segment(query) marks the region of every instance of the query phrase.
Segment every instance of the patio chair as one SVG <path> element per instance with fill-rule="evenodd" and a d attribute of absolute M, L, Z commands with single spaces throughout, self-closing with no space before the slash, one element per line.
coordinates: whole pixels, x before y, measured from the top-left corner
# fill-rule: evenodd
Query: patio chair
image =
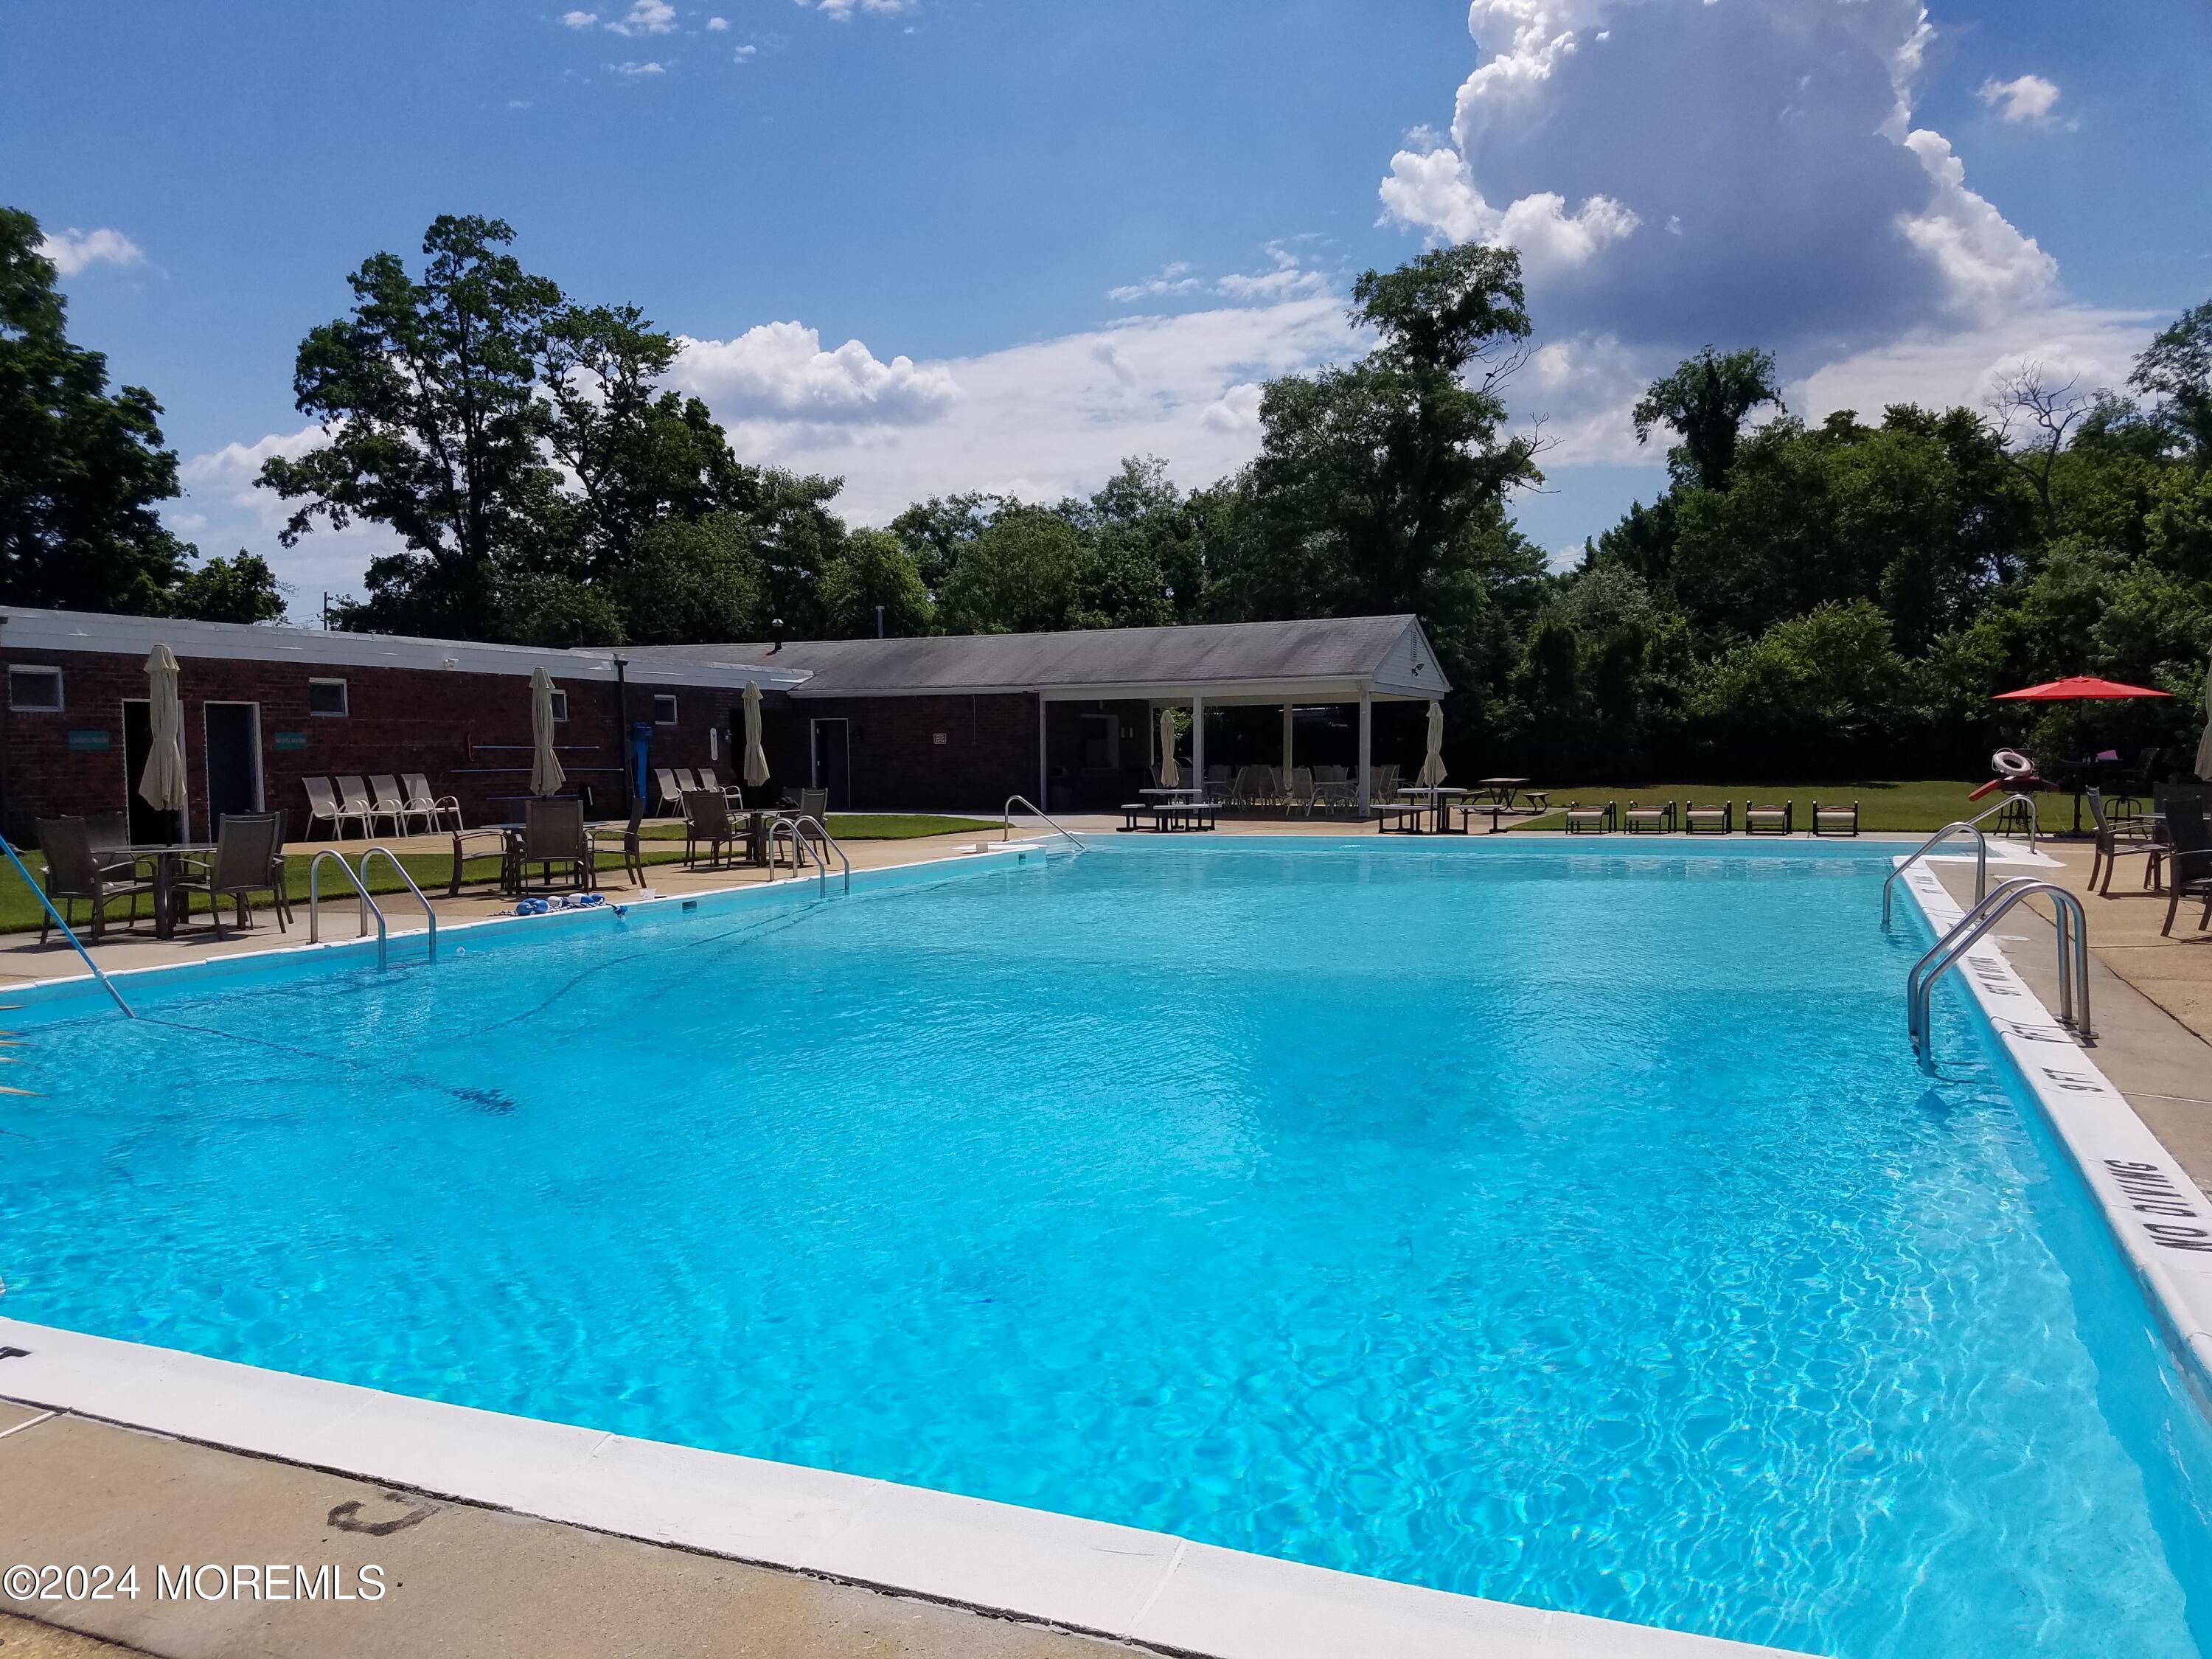
<path fill-rule="evenodd" d="M 340 775 L 336 780 L 342 812 L 349 818 L 356 818 L 362 823 L 364 838 L 373 837 L 378 811 L 369 795 L 364 779 L 357 775 Z"/>
<path fill-rule="evenodd" d="M 1401 769 L 1400 765 L 1395 763 L 1372 768 L 1370 794 L 1370 803 L 1385 803 L 1394 801 L 1397 796 Z"/>
<path fill-rule="evenodd" d="M 1828 836 L 1856 838 L 1860 831 L 1860 805 L 1855 800 L 1848 805 L 1832 805 L 1824 806 L 1815 799 L 1811 804 L 1811 833 L 1814 837 Z"/>
<path fill-rule="evenodd" d="M 1669 799 L 1662 805 L 1644 805 L 1631 800 L 1621 812 L 1622 827 L 1628 833 L 1674 833 L 1677 827 L 1677 807 L 1674 800 Z"/>
<path fill-rule="evenodd" d="M 732 820 L 727 801 L 719 790 L 693 789 L 684 795 L 686 844 L 684 856 L 687 867 L 696 868 L 700 863 L 699 848 L 703 845 L 708 850 L 706 861 L 710 867 L 721 868 L 742 840 L 743 833 Z"/>
<path fill-rule="evenodd" d="M 801 789 L 798 794 L 797 816 L 813 817 L 826 833 L 829 793 L 826 789 Z"/>
<path fill-rule="evenodd" d="M 692 769 L 680 768 L 675 769 L 674 775 L 680 791 L 686 795 L 703 788 L 714 788 L 712 783 L 702 783 L 695 777 Z"/>
<path fill-rule="evenodd" d="M 526 799 L 521 841 L 516 861 L 517 885 L 527 886 L 532 866 L 539 870 L 540 884 L 549 889 L 555 885 L 557 868 L 563 884 L 590 890 L 597 886 L 592 850 L 586 832 L 583 802 L 571 798 L 546 799 L 532 797 Z"/>
<path fill-rule="evenodd" d="M 1731 801 L 1702 806 L 1690 801 L 1685 801 L 1683 816 L 1685 832 L 1690 834 L 1705 833 L 1723 835 L 1732 835 L 1734 829 L 1734 808 Z"/>
<path fill-rule="evenodd" d="M 126 847 L 131 844 L 128 814 L 124 811 L 83 814 L 88 836 L 95 853 L 105 854 L 111 849 Z"/>
<path fill-rule="evenodd" d="M 281 934 L 286 929 L 287 912 L 282 864 L 283 814 L 223 815 L 219 823 L 215 851 L 208 860 L 185 860 L 170 890 L 180 910 L 189 915 L 189 895 L 197 892 L 207 895 L 216 938 L 222 939 L 223 900 L 228 899 L 234 905 L 238 928 L 250 927 L 252 894 L 269 892 Z"/>
<path fill-rule="evenodd" d="M 1284 793 L 1284 804 L 1286 811 L 1297 811 L 1310 817 L 1316 802 L 1316 781 L 1312 770 L 1304 768 L 1293 768 L 1291 772 L 1288 783 Z"/>
<path fill-rule="evenodd" d="M 1794 833 L 1794 799 L 1786 799 L 1778 805 L 1768 804 L 1763 805 L 1747 799 L 1742 825 L 1747 835 L 1770 835 L 1787 836 Z"/>
<path fill-rule="evenodd" d="M 131 900 L 130 925 L 136 926 L 137 895 L 154 893 L 153 883 L 134 860 L 119 860 L 94 847 L 87 821 L 82 817 L 38 820 L 35 825 L 39 843 L 46 860 L 44 884 L 46 895 L 67 921 L 76 901 L 90 903 L 93 942 L 101 941 L 106 921 L 106 906 L 115 899 L 127 897 Z M 52 919 L 41 910 L 39 942 L 44 945 L 51 931 Z"/>
<path fill-rule="evenodd" d="M 1565 831 L 1570 834 L 1610 833 L 1619 827 L 1619 811 L 1617 803 L 1609 802 L 1601 806 L 1571 802 L 1565 810 Z"/>
<path fill-rule="evenodd" d="M 426 775 L 420 773 L 402 774 L 408 812 L 424 814 L 434 830 L 447 828 L 448 818 L 452 829 L 457 831 L 465 827 L 458 797 L 451 794 L 441 797 L 434 795 Z"/>
<path fill-rule="evenodd" d="M 308 776 L 302 780 L 309 806 L 308 839 L 313 839 L 316 824 L 326 823 L 331 824 L 333 839 L 343 839 L 346 823 L 357 819 L 362 823 L 364 837 L 370 833 L 366 818 L 349 809 L 341 800 L 328 776 Z"/>
<path fill-rule="evenodd" d="M 2169 936 L 2183 897 L 2204 896 L 2205 908 L 2197 925 L 2200 932 L 2212 927 L 2212 823 L 2209 823 L 2203 803 L 2172 798 L 2166 802 L 2166 831 L 2170 848 L 2166 863 L 2169 906 L 2160 935 Z"/>
<path fill-rule="evenodd" d="M 683 812 L 683 791 L 672 769 L 658 768 L 654 769 L 655 784 L 659 795 L 658 805 L 665 811 L 665 815 L 681 817 Z"/>
<path fill-rule="evenodd" d="M 621 828 L 605 825 L 592 825 L 588 831 L 595 861 L 600 847 L 611 842 L 621 857 L 623 873 L 633 884 L 642 889 L 647 884 L 641 849 L 641 823 L 646 807 L 641 800 L 634 800 L 627 825 Z"/>
<path fill-rule="evenodd" d="M 1232 777 L 1231 769 L 1225 764 L 1212 764 L 1206 768 L 1200 799 L 1215 802 L 1222 800 L 1231 793 Z"/>
<path fill-rule="evenodd" d="M 2109 896 L 2109 884 L 2120 857 L 2143 856 L 2146 860 L 2142 888 L 2149 891 L 2157 886 L 2168 849 L 2148 820 L 2138 818 L 2115 818 L 2109 811 L 2101 789 L 2092 787 L 2085 793 L 2094 828 L 2095 842 L 2089 886 L 2101 896 Z"/>
<path fill-rule="evenodd" d="M 369 781 L 374 793 L 375 814 L 390 819 L 396 835 L 408 834 L 408 824 L 413 814 L 394 775 L 371 775 Z"/>

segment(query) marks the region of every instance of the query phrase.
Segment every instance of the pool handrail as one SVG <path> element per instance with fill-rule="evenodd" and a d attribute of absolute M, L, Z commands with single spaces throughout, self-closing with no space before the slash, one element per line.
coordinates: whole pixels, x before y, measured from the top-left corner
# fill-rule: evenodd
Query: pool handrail
<path fill-rule="evenodd" d="M 1087 849 L 1086 844 L 1078 836 L 1060 825 L 1024 796 L 1015 794 L 1008 797 L 1002 809 L 1002 842 L 1011 838 L 1011 808 L 1017 804 L 1021 805 L 1075 846 L 1079 853 Z"/>
<path fill-rule="evenodd" d="M 2014 791 L 1968 822 L 1976 828 L 1985 820 L 2018 804 L 2027 807 L 2029 823 L 2027 843 L 2031 852 L 2034 849 L 2039 833 L 2038 811 L 2033 796 Z"/>
<path fill-rule="evenodd" d="M 359 869 L 363 885 L 371 858 L 382 857 L 422 908 L 426 918 L 428 959 L 434 961 L 437 955 L 437 917 L 429 901 L 401 863 L 397 854 L 388 847 L 378 843 L 368 848 L 360 854 Z"/>
<path fill-rule="evenodd" d="M 326 848 L 317 852 L 310 866 L 310 944 L 319 944 L 319 872 L 325 860 L 335 862 L 359 896 L 359 937 L 366 933 L 368 915 L 374 915 L 376 923 L 378 965 L 380 969 L 388 967 L 388 933 L 386 918 L 368 892 L 364 880 L 337 850 Z"/>
<path fill-rule="evenodd" d="M 818 872 L 820 890 L 826 893 L 827 862 L 806 847 L 805 826 L 811 826 L 815 836 L 840 858 L 843 877 L 843 890 L 849 895 L 851 872 L 849 859 L 818 819 L 808 814 L 779 816 L 769 828 L 769 880 L 775 880 L 775 842 L 779 833 L 788 827 L 794 847 L 794 876 L 796 879 L 799 851 L 815 862 Z"/>
<path fill-rule="evenodd" d="M 1933 1069 L 1931 1004 L 1933 986 L 2015 905 L 2037 894 L 2048 894 L 2053 900 L 2058 958 L 2059 1024 L 2073 1030 L 2084 1044 L 2095 1041 L 2091 1015 L 2086 913 L 2078 896 L 2058 884 L 2026 876 L 2005 882 L 1961 916 L 1959 921 L 1921 957 L 1907 976 L 1908 1026 L 1915 1053 L 1923 1068 Z"/>
<path fill-rule="evenodd" d="M 93 958 L 64 915 L 56 908 L 51 898 L 24 865 L 15 848 L 3 836 L 0 836 L 0 847 L 40 902 L 85 963 L 91 974 L 125 1016 L 135 1019 L 138 1017 Z"/>
<path fill-rule="evenodd" d="M 1956 831 L 1972 835 L 1976 842 L 1975 903 L 1979 904 L 1988 894 L 1987 868 L 1988 858 L 1987 838 L 1974 823 L 1955 820 L 1943 827 L 1895 866 L 1886 879 L 1882 893 L 1882 926 L 1887 928 L 1890 921 L 1893 885 L 1906 871 Z"/>

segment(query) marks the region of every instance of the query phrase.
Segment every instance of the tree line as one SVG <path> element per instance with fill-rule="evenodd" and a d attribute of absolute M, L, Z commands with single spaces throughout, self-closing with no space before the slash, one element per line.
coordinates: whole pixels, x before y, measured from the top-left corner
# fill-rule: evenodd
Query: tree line
<path fill-rule="evenodd" d="M 586 304 L 524 268 L 501 221 L 443 216 L 428 228 L 419 267 L 379 252 L 350 275 L 351 307 L 301 342 L 294 392 L 323 439 L 301 456 L 269 459 L 258 482 L 290 506 L 283 542 L 359 519 L 388 526 L 399 540 L 333 619 L 342 628 L 564 646 L 1036 630 L 1417 611 L 1452 680 L 1451 750 L 1471 763 L 1561 779 L 1976 775 L 1994 742 L 2183 744 L 2212 641 L 2212 303 L 2187 313 L 2151 342 L 2124 388 L 2081 387 L 2023 364 L 1985 407 L 1839 411 L 1814 424 L 1784 408 L 1771 356 L 1709 348 L 1651 385 L 1631 416 L 1639 441 L 1665 434 L 1669 483 L 1558 569 L 1511 522 L 1511 493 L 1541 483 L 1541 437 L 1510 428 L 1503 393 L 1534 332 L 1515 252 L 1473 245 L 1434 250 L 1353 285 L 1352 313 L 1376 343 L 1358 361 L 1266 385 L 1258 456 L 1233 477 L 1186 492 L 1157 459 L 1132 458 L 1094 495 L 1044 504 L 969 492 L 919 501 L 881 530 L 848 526 L 835 509 L 842 482 L 744 462 L 701 400 L 661 388 L 679 343 L 632 306 Z M 27 215 L 0 215 L 0 592 L 15 602 L 255 621 L 283 613 L 267 564 L 249 554 L 204 562 L 161 527 L 155 507 L 176 492 L 176 464 L 143 389 L 106 390 L 105 363 L 65 340 L 61 301 Z M 1994 690 L 2082 672 L 2170 690 L 2174 702 L 2051 713 L 2024 733 L 1988 702 Z"/>

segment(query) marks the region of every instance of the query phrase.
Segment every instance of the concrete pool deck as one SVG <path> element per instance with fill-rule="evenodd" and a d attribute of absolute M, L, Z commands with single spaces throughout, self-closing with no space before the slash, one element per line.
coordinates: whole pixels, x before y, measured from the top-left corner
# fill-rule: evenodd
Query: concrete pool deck
<path fill-rule="evenodd" d="M 1158 1536 L 1041 1516 L 1075 1552 L 1036 1556 L 954 1513 L 969 1502 L 899 1487 L 889 1500 L 941 1535 L 940 1557 L 921 1572 L 877 1571 L 864 1543 L 823 1556 L 812 1534 L 784 1553 L 731 1533 L 728 1511 L 750 1507 L 736 1488 L 720 1489 L 691 1453 L 667 1463 L 639 1442 L 626 1489 L 576 1500 L 574 1468 L 606 1458 L 612 1437 L 431 1407 L 422 1423 L 375 1425 L 380 1413 L 417 1418 L 420 1402 L 137 1348 L 116 1370 L 140 1376 L 118 1391 L 66 1373 L 92 1350 L 132 1347 L 0 1322 L 0 1344 L 38 1350 L 0 1363 L 0 1562 L 138 1563 L 142 1576 L 185 1562 L 382 1565 L 392 1588 L 380 1604 L 222 1600 L 44 1604 L 29 1627 L 6 1615 L 26 1606 L 0 1598 L 0 1656 L 134 1651 L 167 1655 L 536 1654 L 951 1655 L 1064 1659 L 1138 1650 L 1091 1631 L 1130 1637 L 1146 1651 L 1280 1656 L 1395 1653 L 1648 1656 L 1759 1653 L 1740 1645 L 1386 1586 L 1192 1545 L 1199 1595 L 1181 1607 L 1170 1593 L 1187 1551 L 1160 1559 Z M 2203 1185 L 2212 1165 L 2212 1104 L 2173 1091 L 2203 1087 L 2211 1049 L 2145 991 L 2132 990 L 2102 951 L 2094 996 L 2104 1039 L 2094 1057 Z M 1057 1618 L 1066 1630 L 975 1609 L 1036 1604 L 988 1587 L 1071 1573 L 1121 1607 L 1131 1573 L 1146 1587 L 1137 1611 Z M 264 928 L 224 946 L 137 939 L 101 948 L 102 965 L 141 967 L 297 941 Z M 2018 911 L 1997 943 L 2038 994 L 2050 995 L 2049 930 Z M 972 833 L 928 842 L 852 843 L 856 869 L 960 857 L 975 844 Z M 632 1525 L 620 1517 L 670 1491 L 702 1515 L 713 1537 Z M 544 1463 L 535 1489 L 475 1479 L 491 1443 Z M 762 873 L 653 872 L 654 890 L 675 894 L 753 884 Z M 2162 957 L 2185 944 L 2121 943 L 2160 969 L 2147 979 L 2194 983 Z M 495 915 L 500 901 L 468 897 L 438 906 L 456 921 Z M 2087 850 L 2060 848 L 2055 879 L 2085 882 Z M 1945 863 L 1936 872 L 1954 895 L 1971 889 L 1966 866 Z M 285 1385 L 233 1391 L 213 1367 Z M 2091 902 L 2091 939 L 2101 945 L 2101 918 L 2118 899 Z M 811 1516 L 825 1498 L 811 1483 L 794 1502 Z M 1287 825 L 1292 834 L 1343 835 L 1343 824 Z M 1284 834 L 1286 825 L 1224 825 L 1227 833 Z M 2154 939 L 2164 904 L 2137 904 Z M 52 976 L 54 946 L 21 978 Z M 1069 821 L 1076 830 L 1112 830 L 1112 820 Z"/>

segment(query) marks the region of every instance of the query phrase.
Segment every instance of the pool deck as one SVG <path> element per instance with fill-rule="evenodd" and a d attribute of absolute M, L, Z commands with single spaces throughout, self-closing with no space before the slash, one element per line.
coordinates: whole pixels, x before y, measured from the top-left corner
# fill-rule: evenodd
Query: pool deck
<path fill-rule="evenodd" d="M 0 1659 L 61 1659 L 123 1652 L 191 1656 L 664 1654 L 1077 1659 L 1119 1652 L 1343 1656 L 1375 1652 L 1637 1658 L 1760 1652 L 1738 1645 L 1384 1585 L 1061 1517 L 1031 1516 L 1032 1537 L 1000 1534 L 1004 1507 L 893 1487 L 840 1499 L 836 1476 L 813 1471 L 777 1504 L 749 1488 L 766 1466 L 418 1402 L 17 1325 L 0 1340 L 41 1351 L 0 1367 L 0 1563 L 137 1563 L 143 1588 L 137 1601 L 26 1603 L 0 1596 Z M 2171 940 L 2158 937 L 2165 904 L 2118 893 L 2088 898 L 2098 1065 L 2201 1186 L 2212 1183 L 2212 945 L 2186 908 Z M 380 1601 L 155 1599 L 145 1575 L 185 1563 L 378 1564 L 390 1588 Z M 117 939 L 99 951 L 103 967 L 137 969 L 297 942 L 266 926 L 228 941 Z M 2053 944 L 2046 915 L 2014 912 L 1996 942 L 2032 989 L 2051 999 Z M 971 833 L 918 841 L 848 843 L 856 870 L 966 856 L 977 843 Z M 50 978 L 77 969 L 66 945 L 0 945 L 0 978 Z M 885 1571 L 866 1534 L 887 1507 L 910 1555 L 915 1535 L 937 1536 L 936 1559 Z M 663 866 L 650 872 L 654 892 L 685 895 L 762 882 L 763 872 L 689 872 Z M 1039 1607 L 1036 1584 L 1065 1575 L 1074 1580 L 1048 1626 L 990 1609 Z M 2042 874 L 2084 891 L 2088 848 L 2060 844 Z M 1342 823 L 1224 823 L 1223 834 L 1344 835 Z M 442 921 L 484 920 L 510 903 L 482 895 L 436 903 Z M 1127 1611 L 1070 1613 L 1092 1589 L 1115 1599 L 1139 1587 Z M 1944 861 L 1936 872 L 1954 896 L 1971 896 L 1971 866 Z M 637 1506 L 661 1497 L 696 1522 L 672 1528 Z M 1112 831 L 1114 819 L 1065 819 L 1078 832 Z M 391 906 L 395 933 L 414 925 Z"/>

